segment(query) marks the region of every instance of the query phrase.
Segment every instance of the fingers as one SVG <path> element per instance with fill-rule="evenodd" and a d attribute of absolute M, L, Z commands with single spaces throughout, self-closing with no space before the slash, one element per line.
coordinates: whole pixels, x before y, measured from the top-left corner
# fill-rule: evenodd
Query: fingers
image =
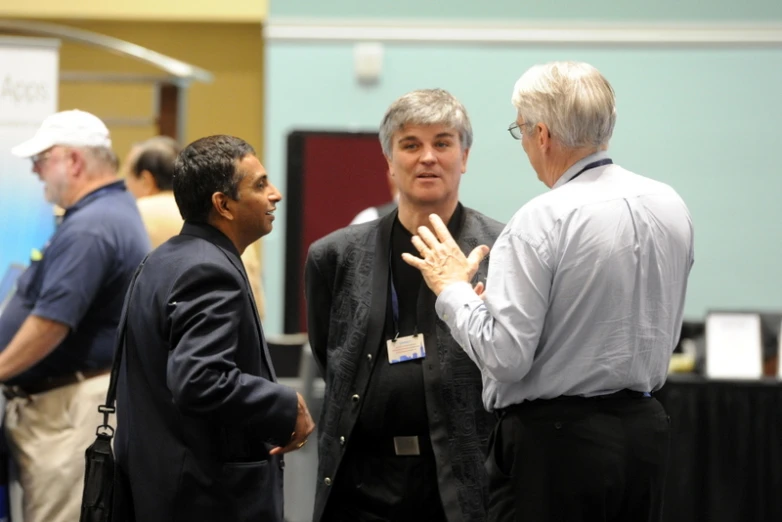
<path fill-rule="evenodd" d="M 284 447 L 276 447 L 269 451 L 269 455 L 276 455 L 288 453 L 299 449 L 304 445 L 300 446 L 297 444 L 291 443 Z"/>
<path fill-rule="evenodd" d="M 427 265 L 423 259 L 416 257 L 408 253 L 403 253 L 402 258 L 405 262 L 414 267 L 420 270 L 424 269 Z"/>
<path fill-rule="evenodd" d="M 274 455 L 283 454 L 298 450 L 304 447 L 308 443 L 308 438 L 314 430 L 315 426 L 314 422 L 310 418 L 307 426 L 302 433 L 302 435 L 296 436 L 285 446 L 279 446 L 274 448 L 269 451 L 269 455 Z"/>
<path fill-rule="evenodd" d="M 424 226 L 418 227 L 418 234 L 413 236 L 413 243 L 422 255 L 426 255 L 426 249 L 437 251 L 447 251 L 452 252 L 456 250 L 460 250 L 447 227 L 440 217 L 434 213 L 429 216 L 432 230 Z M 415 241 L 417 237 L 420 244 Z"/>
<path fill-rule="evenodd" d="M 487 299 L 486 298 L 485 289 L 485 283 L 481 282 L 478 282 L 474 287 L 473 289 L 478 297 L 479 297 L 483 300 Z"/>
<path fill-rule="evenodd" d="M 295 426 L 295 430 L 292 435 L 291 440 L 286 446 L 278 446 L 269 451 L 270 455 L 276 455 L 286 453 L 300 449 L 307 443 L 309 435 L 315 430 L 315 424 L 312 418 L 304 400 L 300 393 L 297 393 L 298 402 L 297 409 L 297 417 Z"/>
<path fill-rule="evenodd" d="M 483 259 L 487 256 L 490 250 L 488 246 L 484 245 L 480 245 L 472 250 L 467 258 L 468 265 L 470 272 L 470 276 L 474 275 Z"/>
<path fill-rule="evenodd" d="M 413 241 L 415 245 L 415 238 L 419 238 L 419 241 L 421 241 L 424 247 L 429 249 L 434 250 L 441 246 L 441 242 L 435 236 L 429 228 L 422 226 L 418 228 L 418 235 L 413 236 Z M 421 251 L 421 248 L 418 249 Z"/>
<path fill-rule="evenodd" d="M 426 257 L 430 251 L 430 250 L 418 235 L 413 235 L 411 239 L 412 244 L 414 245 L 422 257 Z"/>
<path fill-rule="evenodd" d="M 480 246 L 471 252 L 469 258 L 465 256 L 454 240 L 441 218 L 435 214 L 431 214 L 430 221 L 435 233 L 427 227 L 423 226 L 418 228 L 418 234 L 412 236 L 411 241 L 421 257 L 419 258 L 409 254 L 402 254 L 402 259 L 408 264 L 421 271 L 425 275 L 433 270 L 440 274 L 452 274 L 452 272 L 466 269 L 468 275 L 467 280 L 472 279 L 482 261 L 488 253 L 489 249 L 485 246 Z"/>
<path fill-rule="evenodd" d="M 456 246 L 455 242 L 446 225 L 437 214 L 431 214 L 429 217 L 432 228 L 435 232 L 440 243 L 452 247 Z"/>
<path fill-rule="evenodd" d="M 445 242 L 441 242 L 432 232 L 429 228 L 422 226 L 418 228 L 418 235 L 412 238 L 413 243 L 424 258 L 432 260 L 444 260 L 450 257 L 465 258 L 461 250 L 455 242 L 446 227 L 442 233 L 446 235 Z"/>

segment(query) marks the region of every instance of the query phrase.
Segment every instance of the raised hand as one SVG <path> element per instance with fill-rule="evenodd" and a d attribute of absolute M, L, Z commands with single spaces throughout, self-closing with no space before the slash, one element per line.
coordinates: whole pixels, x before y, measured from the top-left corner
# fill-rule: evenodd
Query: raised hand
<path fill-rule="evenodd" d="M 466 258 L 456 243 L 444 223 L 438 215 L 432 213 L 430 220 L 434 233 L 426 227 L 419 227 L 417 235 L 413 236 L 412 242 L 421 256 L 420 258 L 406 253 L 401 255 L 405 262 L 420 270 L 427 285 L 438 296 L 446 286 L 456 282 L 469 282 L 476 273 L 481 262 L 489 252 L 489 247 L 485 245 L 478 246 Z"/>

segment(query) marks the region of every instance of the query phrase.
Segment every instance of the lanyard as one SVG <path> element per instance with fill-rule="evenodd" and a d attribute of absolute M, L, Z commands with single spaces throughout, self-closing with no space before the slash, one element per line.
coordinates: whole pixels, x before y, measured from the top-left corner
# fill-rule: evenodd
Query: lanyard
<path fill-rule="evenodd" d="M 590 163 L 585 166 L 571 178 L 567 181 L 569 182 L 575 179 L 588 170 L 602 166 L 606 165 L 613 164 L 612 159 L 608 158 L 600 160 Z"/>
<path fill-rule="evenodd" d="M 400 326 L 399 319 L 399 303 L 398 294 L 396 290 L 394 282 L 392 261 L 390 252 L 389 257 L 389 271 L 390 287 L 391 301 L 394 335 L 394 339 L 398 339 Z M 414 331 L 414 335 L 418 335 L 417 320 Z"/>
<path fill-rule="evenodd" d="M 390 281 L 391 301 L 393 321 L 394 325 L 395 335 L 398 335 L 399 331 L 399 308 L 398 295 L 396 291 L 393 279 L 393 270 L 391 269 Z"/>

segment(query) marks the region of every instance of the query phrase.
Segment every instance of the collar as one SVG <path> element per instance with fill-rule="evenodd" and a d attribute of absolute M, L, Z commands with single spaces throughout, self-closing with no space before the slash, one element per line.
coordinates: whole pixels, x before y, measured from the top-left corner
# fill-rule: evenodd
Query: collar
<path fill-rule="evenodd" d="M 126 188 L 124 180 L 118 180 L 98 188 L 84 196 L 73 205 L 66 209 L 62 218 L 65 219 L 80 209 L 85 207 L 94 201 L 112 192 L 125 192 Z"/>
<path fill-rule="evenodd" d="M 182 229 L 179 235 L 186 235 L 200 238 L 212 243 L 236 256 L 240 260 L 240 255 L 236 247 L 228 237 L 216 228 L 206 223 L 194 222 L 185 221 Z"/>
<path fill-rule="evenodd" d="M 448 223 L 447 222 L 447 227 L 454 240 L 458 240 L 461 231 L 463 227 L 464 219 L 465 219 L 463 205 L 458 201 L 457 206 Z"/>
<path fill-rule="evenodd" d="M 458 240 L 465 218 L 464 208 L 461 202 L 457 202 L 457 205 L 447 224 L 446 224 L 449 231 L 454 240 Z M 392 225 L 398 223 L 399 231 L 403 231 L 406 236 L 411 237 L 415 234 L 412 234 L 404 228 L 398 218 L 398 208 L 388 214 L 393 217 L 391 220 Z"/>
<path fill-rule="evenodd" d="M 609 155 L 607 151 L 600 151 L 585 157 L 578 161 L 566 170 L 565 172 L 552 187 L 552 190 L 557 188 L 563 185 L 569 181 L 586 166 L 590 163 L 609 158 Z"/>

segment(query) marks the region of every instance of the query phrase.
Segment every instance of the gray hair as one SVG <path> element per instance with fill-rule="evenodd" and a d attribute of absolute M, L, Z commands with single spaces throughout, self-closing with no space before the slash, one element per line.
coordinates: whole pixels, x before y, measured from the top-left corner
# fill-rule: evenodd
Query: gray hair
<path fill-rule="evenodd" d="M 453 95 L 442 89 L 424 89 L 410 92 L 395 100 L 388 109 L 383 118 L 379 132 L 379 136 L 383 152 L 387 157 L 391 157 L 393 135 L 407 125 L 442 125 L 456 129 L 459 134 L 462 149 L 466 150 L 471 147 L 473 140 L 473 134 L 471 124 L 465 108 Z"/>
<path fill-rule="evenodd" d="M 607 79 L 594 67 L 586 63 L 576 62 L 553 62 L 546 64 L 533 66 L 523 74 L 516 83 L 512 97 L 512 103 L 527 126 L 531 127 L 538 123 L 544 123 L 549 129 L 552 135 L 568 148 L 579 148 L 588 146 L 599 147 L 608 145 L 616 122 L 615 93 Z"/>
<path fill-rule="evenodd" d="M 111 147 L 104 147 L 100 146 L 96 147 L 84 146 L 86 147 L 76 147 L 83 152 L 92 171 L 99 171 L 110 170 L 112 174 L 117 172 L 119 165 L 119 161 L 117 156 Z"/>

